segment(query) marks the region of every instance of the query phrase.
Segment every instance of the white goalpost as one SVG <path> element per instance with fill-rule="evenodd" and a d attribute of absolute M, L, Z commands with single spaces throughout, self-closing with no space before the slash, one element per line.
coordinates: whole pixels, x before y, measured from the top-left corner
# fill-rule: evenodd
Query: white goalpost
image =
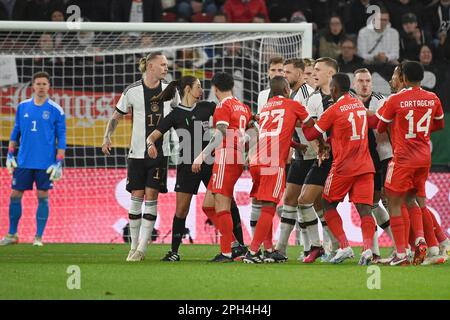
<path fill-rule="evenodd" d="M 113 154 L 106 158 L 100 150 L 105 127 L 123 90 L 130 84 L 142 78 L 137 68 L 139 59 L 152 51 L 163 51 L 169 61 L 169 81 L 184 75 L 194 75 L 199 78 L 205 91 L 204 99 L 210 100 L 210 81 L 214 72 L 225 71 L 233 75 L 236 84 L 234 94 L 256 111 L 257 94 L 267 86 L 267 63 L 270 57 L 277 55 L 287 58 L 310 58 L 312 54 L 312 25 L 308 23 L 270 24 L 158 23 L 45 22 L 0 21 L 0 125 L 2 169 L 0 173 L 0 233 L 5 235 L 8 222 L 8 207 L 11 179 L 5 168 L 6 150 L 18 103 L 31 95 L 30 80 L 35 71 L 48 71 L 52 80 L 51 98 L 63 107 L 66 115 L 68 147 L 62 181 L 56 183 L 50 197 L 50 217 L 44 240 L 48 242 L 121 242 L 120 233 L 126 221 L 129 197 L 124 188 L 126 176 L 126 157 L 131 131 L 131 121 L 127 117 L 118 127 L 113 137 Z M 157 227 L 160 232 L 159 241 L 170 242 L 170 237 L 163 239 L 170 230 L 175 207 L 174 176 L 173 171 L 169 176 L 169 193 L 160 196 Z M 210 243 L 215 237 L 204 223 L 206 219 L 200 209 L 203 196 L 201 192 L 192 203 L 187 225 L 195 243 Z M 28 192 L 23 201 L 23 216 L 19 230 L 23 241 L 31 241 L 34 234 L 35 194 Z M 236 195 L 245 226 L 250 206 L 244 177 Z"/>

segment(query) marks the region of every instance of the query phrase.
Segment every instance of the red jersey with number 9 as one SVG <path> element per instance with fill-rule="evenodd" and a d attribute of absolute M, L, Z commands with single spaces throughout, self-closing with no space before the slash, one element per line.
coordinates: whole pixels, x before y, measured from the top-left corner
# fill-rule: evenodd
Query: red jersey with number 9
<path fill-rule="evenodd" d="M 267 103 L 264 105 L 259 114 L 259 131 L 258 148 L 256 158 L 251 158 L 251 166 L 255 165 L 268 166 L 277 166 L 284 167 L 288 156 L 292 137 L 297 121 L 305 122 L 309 120 L 310 116 L 304 106 L 298 102 L 281 96 L 276 96 L 269 99 Z"/>
<path fill-rule="evenodd" d="M 250 108 L 235 97 L 230 96 L 222 100 L 216 108 L 213 117 L 213 123 L 214 127 L 222 123 L 228 126 L 226 135 L 222 141 L 221 148 L 236 149 L 234 150 L 244 151 L 244 137 L 247 126 L 251 118 L 251 112 Z"/>
<path fill-rule="evenodd" d="M 331 106 L 322 114 L 315 127 L 319 132 L 324 133 L 331 129 L 331 141 L 333 157 L 332 167 L 339 176 L 355 176 L 375 172 L 373 163 L 368 146 L 368 132 L 367 111 L 363 103 L 358 99 L 353 97 L 348 94 L 344 94 Z"/>
<path fill-rule="evenodd" d="M 392 123 L 391 128 L 392 141 L 394 152 L 394 161 L 397 165 L 414 168 L 431 166 L 430 131 L 431 121 L 435 120 L 443 119 L 444 115 L 441 103 L 438 97 L 433 93 L 425 90 L 419 87 L 411 87 L 413 88 L 404 89 L 388 98 L 381 109 L 377 113 L 378 118 L 387 123 Z"/>

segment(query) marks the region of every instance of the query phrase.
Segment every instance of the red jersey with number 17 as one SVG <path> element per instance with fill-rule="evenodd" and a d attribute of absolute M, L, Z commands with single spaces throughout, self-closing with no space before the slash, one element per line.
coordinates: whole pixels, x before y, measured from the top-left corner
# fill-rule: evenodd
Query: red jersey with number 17
<path fill-rule="evenodd" d="M 344 94 L 331 106 L 322 114 L 315 127 L 319 132 L 324 133 L 329 130 L 331 130 L 330 138 L 332 147 L 333 159 L 332 167 L 335 173 L 341 176 L 355 176 L 367 173 L 371 173 L 375 172 L 373 162 L 369 151 L 368 142 L 368 132 L 367 111 L 363 103 L 358 99 L 353 97 L 348 94 Z"/>
<path fill-rule="evenodd" d="M 251 159 L 251 166 L 255 165 L 268 166 L 275 166 L 284 167 L 288 156 L 292 137 L 297 121 L 299 120 L 304 123 L 311 118 L 304 106 L 298 102 L 282 96 L 276 96 L 269 99 L 267 103 L 264 105 L 259 114 L 259 131 L 258 148 L 256 158 Z"/>
<path fill-rule="evenodd" d="M 435 93 L 427 91 L 419 87 L 413 87 L 404 89 L 388 98 L 381 109 L 376 113 L 379 119 L 387 123 L 392 123 L 391 128 L 392 141 L 394 152 L 394 161 L 396 165 L 413 168 L 424 167 L 429 167 L 431 163 L 430 134 L 430 127 L 431 121 L 436 120 L 443 119 L 444 115 L 441 103 Z"/>
<path fill-rule="evenodd" d="M 230 96 L 222 100 L 216 107 L 213 117 L 213 124 L 215 128 L 219 124 L 225 124 L 228 126 L 226 135 L 222 141 L 221 148 L 228 148 L 242 151 L 244 150 L 244 146 L 243 142 L 246 128 L 252 116 L 250 108 L 235 97 Z"/>

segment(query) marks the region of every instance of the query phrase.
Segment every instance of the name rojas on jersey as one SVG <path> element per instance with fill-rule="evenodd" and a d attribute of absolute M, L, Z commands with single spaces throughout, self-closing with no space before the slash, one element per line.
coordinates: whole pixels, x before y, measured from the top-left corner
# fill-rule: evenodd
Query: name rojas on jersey
<path fill-rule="evenodd" d="M 132 132 L 130 148 L 128 156 L 129 158 L 140 159 L 144 159 L 147 151 L 146 144 L 146 118 L 145 103 L 143 85 L 143 80 L 141 79 L 128 86 L 122 94 L 116 106 L 120 113 L 127 114 L 132 110 Z M 176 152 L 174 149 L 171 153 L 170 142 L 171 138 L 177 145 L 178 139 L 175 130 L 172 129 L 163 135 L 163 140 L 162 147 L 164 156 L 170 156 Z M 166 117 L 169 112 L 174 108 L 178 106 L 180 99 L 178 92 L 172 100 L 164 102 L 163 111 L 163 117 Z M 168 82 L 162 81 L 161 88 L 162 92 L 168 85 Z"/>
<path fill-rule="evenodd" d="M 368 129 L 373 130 L 376 140 L 376 149 L 380 159 L 382 161 L 393 157 L 393 152 L 392 147 L 389 136 L 387 132 L 382 133 L 378 133 L 376 129 Z M 375 113 L 378 109 L 382 107 L 387 98 L 380 93 L 373 92 L 370 98 L 369 106 L 369 110 Z M 351 96 L 358 97 L 354 92 L 350 92 Z"/>

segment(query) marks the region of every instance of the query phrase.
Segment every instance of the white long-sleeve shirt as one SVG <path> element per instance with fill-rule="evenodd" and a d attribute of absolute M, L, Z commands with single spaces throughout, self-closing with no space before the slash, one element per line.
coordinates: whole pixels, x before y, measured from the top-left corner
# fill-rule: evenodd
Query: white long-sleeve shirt
<path fill-rule="evenodd" d="M 373 60 L 375 56 L 381 52 L 384 52 L 386 56 L 389 60 L 395 60 L 399 58 L 399 34 L 397 30 L 393 28 L 388 24 L 384 30 L 384 31 L 380 33 L 375 31 L 373 25 L 367 26 L 360 30 L 357 41 L 358 45 L 358 55 L 367 60 Z M 380 42 L 370 54 L 369 51 L 374 47 L 381 35 L 384 35 Z"/>

